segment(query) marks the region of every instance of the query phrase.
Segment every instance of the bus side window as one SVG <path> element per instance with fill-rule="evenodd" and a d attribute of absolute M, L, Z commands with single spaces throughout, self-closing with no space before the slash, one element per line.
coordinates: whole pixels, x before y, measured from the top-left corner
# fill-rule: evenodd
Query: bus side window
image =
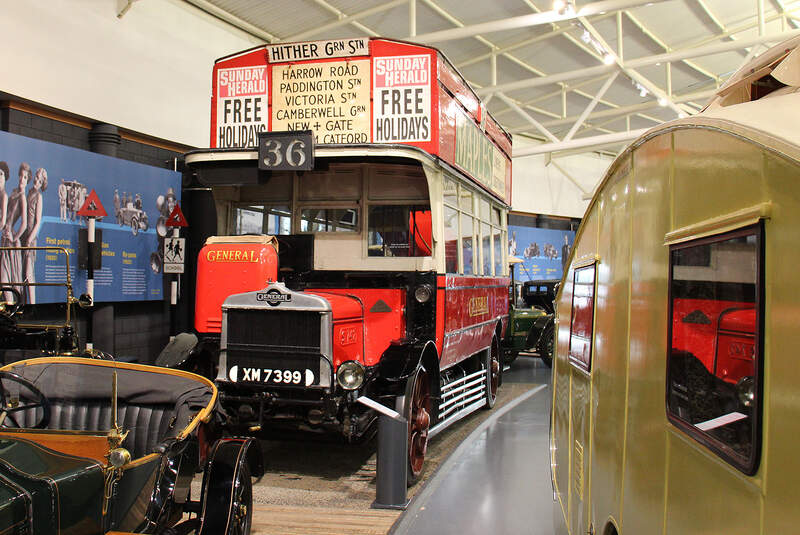
<path fill-rule="evenodd" d="M 459 273 L 458 251 L 459 225 L 458 219 L 460 213 L 450 206 L 444 205 L 444 227 L 445 269 L 446 273 Z"/>
<path fill-rule="evenodd" d="M 759 359 L 759 275 L 762 263 L 760 256 L 761 228 L 757 226 L 712 237 L 672 246 L 670 253 L 670 342 L 667 370 L 667 413 L 672 422 L 745 473 L 754 473 L 757 464 L 760 372 Z"/>
<path fill-rule="evenodd" d="M 569 352 L 569 359 L 573 364 L 587 372 L 591 372 L 593 323 L 595 298 L 595 264 L 574 269 L 573 288 L 573 296 L 570 329 Z"/>

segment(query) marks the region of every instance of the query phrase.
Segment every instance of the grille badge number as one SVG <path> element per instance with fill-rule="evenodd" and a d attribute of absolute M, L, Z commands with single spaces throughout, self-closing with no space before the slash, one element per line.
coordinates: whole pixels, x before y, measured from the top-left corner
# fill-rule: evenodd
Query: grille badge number
<path fill-rule="evenodd" d="M 255 382 L 269 384 L 295 386 L 299 385 L 310 386 L 314 384 L 316 378 L 314 373 L 311 369 L 299 370 L 246 367 L 242 367 L 235 365 L 229 369 L 229 379 L 233 382 Z"/>

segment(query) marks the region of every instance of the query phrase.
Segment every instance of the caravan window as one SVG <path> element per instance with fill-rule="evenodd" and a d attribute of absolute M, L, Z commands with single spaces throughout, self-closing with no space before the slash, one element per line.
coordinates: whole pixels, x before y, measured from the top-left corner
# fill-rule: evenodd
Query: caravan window
<path fill-rule="evenodd" d="M 760 316 L 761 230 L 759 226 L 671 247 L 670 255 L 670 342 L 667 379 L 667 407 L 670 420 L 746 473 L 754 473 L 757 461 L 757 445 L 761 379 L 759 362 L 760 346 L 759 326 Z"/>
<path fill-rule="evenodd" d="M 572 311 L 571 316 L 569 350 L 569 359 L 573 364 L 587 372 L 591 371 L 592 348 L 595 295 L 595 264 L 574 269 Z"/>

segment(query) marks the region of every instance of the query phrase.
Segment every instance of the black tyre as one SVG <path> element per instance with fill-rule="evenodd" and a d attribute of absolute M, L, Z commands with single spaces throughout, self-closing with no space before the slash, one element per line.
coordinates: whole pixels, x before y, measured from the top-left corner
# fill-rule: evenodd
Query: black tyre
<path fill-rule="evenodd" d="M 237 472 L 237 474 L 233 481 L 233 494 L 230 507 L 230 522 L 225 535 L 249 535 L 251 531 L 252 519 L 252 480 L 249 466 L 245 461 Z"/>
<path fill-rule="evenodd" d="M 487 353 L 485 358 L 484 367 L 487 371 L 486 378 L 486 403 L 485 408 L 489 409 L 493 408 L 496 402 L 499 387 L 502 381 L 502 367 L 499 342 L 496 336 L 493 336 L 490 349 Z"/>
<path fill-rule="evenodd" d="M 131 220 L 131 229 L 132 233 L 134 236 L 138 235 L 139 229 L 139 221 L 138 217 L 134 216 L 133 216 Z"/>
<path fill-rule="evenodd" d="M 537 351 L 541 359 L 547 367 L 552 367 L 552 363 L 554 346 L 554 333 L 555 331 L 553 323 L 547 326 L 537 346 Z"/>

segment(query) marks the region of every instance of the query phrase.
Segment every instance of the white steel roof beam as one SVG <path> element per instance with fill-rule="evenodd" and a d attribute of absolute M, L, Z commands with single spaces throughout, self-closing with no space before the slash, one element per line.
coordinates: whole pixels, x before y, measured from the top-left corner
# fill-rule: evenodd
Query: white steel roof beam
<path fill-rule="evenodd" d="M 609 77 L 592 100 L 583 111 L 564 138 L 563 141 L 569 141 L 583 124 L 587 117 L 594 109 L 599 101 L 614 82 L 618 76 L 619 72 L 615 72 Z"/>
<path fill-rule="evenodd" d="M 661 88 L 650 80 L 622 62 L 618 56 L 613 55 L 615 61 L 623 73 L 643 86 L 661 102 L 666 101 L 666 106 L 672 109 L 680 116 L 684 116 L 686 112 L 677 106 L 672 100 L 668 92 Z M 611 48 L 602 36 L 586 18 L 580 16 L 579 20 L 583 25 L 608 53 L 612 55 Z"/>
<path fill-rule="evenodd" d="M 649 130 L 647 129 L 640 129 L 630 131 L 601 135 L 584 138 L 575 139 L 565 142 L 560 142 L 548 143 L 535 146 L 516 149 L 512 149 L 512 158 L 516 158 L 539 154 L 543 154 L 567 150 L 578 149 L 595 149 L 621 143 L 626 143 L 635 139 Z"/>
<path fill-rule="evenodd" d="M 394 0 L 388 3 L 377 6 L 349 16 L 324 0 L 312 0 L 317 4 L 330 12 L 336 16 L 338 20 L 291 36 L 282 40 L 287 41 L 292 41 L 301 40 L 331 29 L 345 25 L 351 25 L 368 35 L 374 37 L 379 35 L 366 26 L 357 21 L 361 18 L 375 14 L 407 2 L 409 0 Z"/>
<path fill-rule="evenodd" d="M 213 4 L 207 0 L 183 0 L 186 2 L 226 23 L 255 37 L 270 43 L 279 41 L 280 38 L 264 30 L 249 23 L 227 11 Z"/>
<path fill-rule="evenodd" d="M 517 103 L 502 93 L 496 93 L 496 96 L 502 100 L 513 109 L 522 117 L 549 139 L 554 142 L 559 142 L 558 138 L 554 136 L 551 132 L 529 114 L 519 107 Z"/>
<path fill-rule="evenodd" d="M 779 14 L 785 18 L 794 28 L 800 28 L 800 23 L 795 16 L 788 12 L 782 0 L 771 0 L 773 4 L 776 8 Z"/>
<path fill-rule="evenodd" d="M 611 118 L 615 119 L 620 116 L 634 114 L 650 119 L 652 119 L 640 113 L 650 109 L 658 107 L 657 102 L 651 100 L 642 103 L 594 112 L 589 115 L 586 120 L 591 121 L 599 119 Z M 707 90 L 681 95 L 674 95 L 673 100 L 677 103 L 690 103 L 696 100 L 702 101 L 711 97 L 716 93 L 717 89 L 713 88 Z M 549 129 L 573 123 L 578 119 L 575 116 L 541 122 L 543 126 Z M 528 130 L 520 128 L 510 130 L 511 133 L 519 133 Z"/>
<path fill-rule="evenodd" d="M 638 29 L 666 52 L 670 52 L 675 49 L 669 45 L 657 36 L 631 13 L 627 11 L 623 12 L 632 23 L 637 26 Z M 701 74 L 718 82 L 721 81 L 719 77 L 713 73 L 693 62 L 689 60 L 681 60 L 684 64 Z"/>
<path fill-rule="evenodd" d="M 510 52 L 519 48 L 533 44 L 553 38 L 568 32 L 573 29 L 571 26 L 558 27 L 556 24 L 552 24 L 553 30 L 547 33 L 530 38 L 499 49 L 495 52 L 499 54 Z M 460 63 L 456 66 L 459 68 L 465 67 L 489 59 L 492 53 L 487 53 L 475 57 Z M 592 18 L 593 20 L 598 21 L 614 16 L 612 12 Z"/>
<path fill-rule="evenodd" d="M 409 12 L 408 16 L 409 20 L 409 35 L 412 37 L 416 36 L 417 31 L 416 24 L 416 17 L 417 19 L 416 10 L 416 0 L 408 0 L 408 4 Z"/>
<path fill-rule="evenodd" d="M 759 43 L 778 42 L 800 35 L 800 30 L 792 30 L 775 34 L 734 41 L 678 50 L 672 52 L 639 58 L 623 62 L 626 68 L 632 69 L 663 62 L 679 61 L 685 59 L 711 55 L 749 47 Z M 599 65 L 598 66 L 559 73 L 542 77 L 485 87 L 477 91 L 480 96 L 499 91 L 506 92 L 524 88 L 537 87 L 598 75 L 613 70 L 617 66 Z"/>
<path fill-rule="evenodd" d="M 432 43 L 461 39 L 481 34 L 548 24 L 577 18 L 618 11 L 643 5 L 661 2 L 667 0 L 602 0 L 581 6 L 575 13 L 567 13 L 561 14 L 555 11 L 551 11 L 502 19 L 453 29 L 444 30 L 416 36 L 417 42 Z"/>

